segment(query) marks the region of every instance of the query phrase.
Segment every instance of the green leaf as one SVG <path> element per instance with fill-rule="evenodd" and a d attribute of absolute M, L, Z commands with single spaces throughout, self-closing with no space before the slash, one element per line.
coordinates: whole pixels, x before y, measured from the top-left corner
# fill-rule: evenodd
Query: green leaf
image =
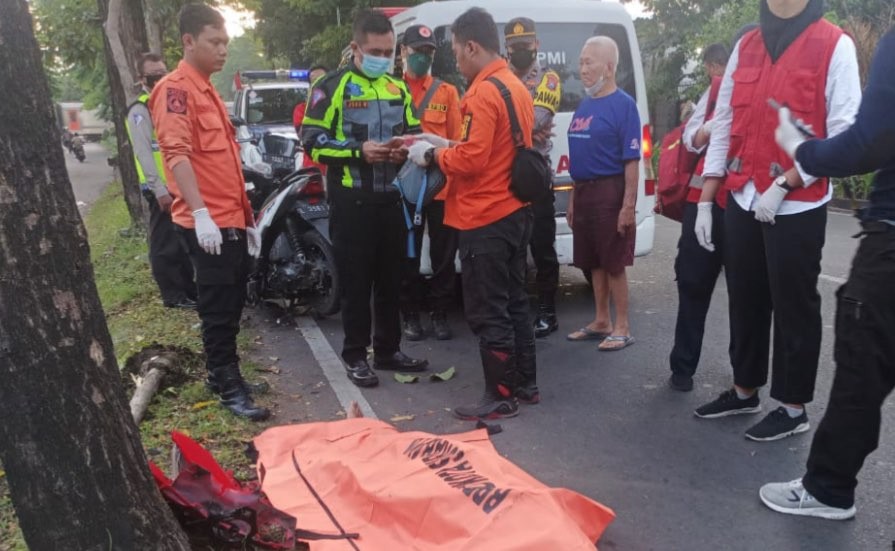
<path fill-rule="evenodd" d="M 438 373 L 434 373 L 430 375 L 429 379 L 433 382 L 442 382 L 447 381 L 451 379 L 455 376 L 456 372 L 455 367 L 451 367 L 443 372 Z"/>
<path fill-rule="evenodd" d="M 411 384 L 416 383 L 420 380 L 419 376 L 411 375 L 407 375 L 399 373 L 394 373 L 394 379 L 398 382 L 404 384 Z"/>

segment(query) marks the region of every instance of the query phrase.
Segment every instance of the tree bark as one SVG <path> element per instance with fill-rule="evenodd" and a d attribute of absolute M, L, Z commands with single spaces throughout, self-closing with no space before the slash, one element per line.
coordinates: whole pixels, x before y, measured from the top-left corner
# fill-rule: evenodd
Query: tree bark
<path fill-rule="evenodd" d="M 137 81 L 136 60 L 141 53 L 147 51 L 146 31 L 143 22 L 142 4 L 140 0 L 97 0 L 100 16 L 104 22 L 104 42 L 105 54 L 118 149 L 117 154 L 125 200 L 134 226 L 146 230 L 148 226 L 148 210 L 144 206 L 136 170 L 133 160 L 133 152 L 125 126 L 128 107 L 137 97 Z"/>
<path fill-rule="evenodd" d="M 96 287 L 84 228 L 67 174 L 47 83 L 26 0 L 0 1 L 0 151 L 0 391 L 0 454 L 22 532 L 30 549 L 125 550 L 189 550 L 188 541 L 154 485 L 136 426 L 131 417 Z"/>
<path fill-rule="evenodd" d="M 145 18 L 146 31 L 148 51 L 160 54 L 163 54 L 163 28 L 158 8 L 157 0 L 142 0 L 142 7 Z"/>

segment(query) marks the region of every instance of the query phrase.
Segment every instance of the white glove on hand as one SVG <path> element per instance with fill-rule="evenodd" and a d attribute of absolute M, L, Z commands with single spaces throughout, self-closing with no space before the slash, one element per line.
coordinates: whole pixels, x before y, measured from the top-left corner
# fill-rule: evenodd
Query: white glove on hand
<path fill-rule="evenodd" d="M 713 202 L 700 202 L 697 206 L 697 215 L 695 225 L 695 232 L 699 245 L 710 252 L 715 252 L 715 247 L 712 241 L 713 215 L 712 217 L 713 206 Z"/>
<path fill-rule="evenodd" d="M 775 224 L 775 217 L 779 209 L 782 202 L 787 195 L 788 191 L 775 182 L 760 198 L 755 208 L 755 219 L 761 222 Z"/>
<path fill-rule="evenodd" d="M 261 251 L 261 235 L 259 230 L 255 227 L 246 227 L 248 253 L 254 258 L 259 258 Z"/>
<path fill-rule="evenodd" d="M 438 148 L 445 148 L 450 147 L 450 141 L 447 139 L 437 135 L 429 133 L 422 133 L 422 134 L 410 136 L 417 140 L 421 140 L 429 143 Z"/>
<path fill-rule="evenodd" d="M 704 122 L 704 123 L 701 128 L 706 135 L 711 136 L 714 126 L 715 119 L 711 119 L 709 120 Z"/>
<path fill-rule="evenodd" d="M 777 144 L 794 160 L 798 147 L 807 140 L 798 129 L 792 120 L 791 112 L 788 108 L 784 107 L 778 110 L 779 116 L 779 124 L 775 132 L 775 137 Z"/>
<path fill-rule="evenodd" d="M 200 247 L 208 254 L 220 255 L 223 240 L 220 230 L 210 216 L 206 207 L 192 212 L 195 223 L 195 230 Z"/>
<path fill-rule="evenodd" d="M 417 141 L 410 146 L 408 156 L 411 161 L 422 167 L 426 167 L 429 163 L 425 156 L 427 152 L 435 148 L 435 146 L 425 141 Z"/>

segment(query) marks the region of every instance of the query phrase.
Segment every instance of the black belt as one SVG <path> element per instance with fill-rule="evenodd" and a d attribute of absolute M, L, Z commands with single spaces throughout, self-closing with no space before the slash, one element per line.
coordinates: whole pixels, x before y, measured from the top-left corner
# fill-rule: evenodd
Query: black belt
<path fill-rule="evenodd" d="M 861 223 L 862 227 L 861 231 L 853 237 L 861 237 L 866 235 L 885 234 L 889 232 L 895 233 L 895 225 L 884 221 L 875 220 L 877 221 L 866 221 Z"/>

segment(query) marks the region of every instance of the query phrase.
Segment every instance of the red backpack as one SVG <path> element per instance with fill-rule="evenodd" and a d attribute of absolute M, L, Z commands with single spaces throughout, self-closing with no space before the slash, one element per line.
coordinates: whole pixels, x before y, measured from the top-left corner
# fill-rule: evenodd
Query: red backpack
<path fill-rule="evenodd" d="M 683 142 L 683 134 L 686 126 L 686 122 L 667 133 L 663 139 L 661 145 L 658 169 L 658 184 L 656 212 L 673 220 L 682 221 L 684 209 L 690 189 L 689 184 L 704 155 L 693 153 L 687 149 Z M 721 82 L 721 78 L 714 78 L 710 89 L 705 120 L 710 120 L 713 115 Z"/>

